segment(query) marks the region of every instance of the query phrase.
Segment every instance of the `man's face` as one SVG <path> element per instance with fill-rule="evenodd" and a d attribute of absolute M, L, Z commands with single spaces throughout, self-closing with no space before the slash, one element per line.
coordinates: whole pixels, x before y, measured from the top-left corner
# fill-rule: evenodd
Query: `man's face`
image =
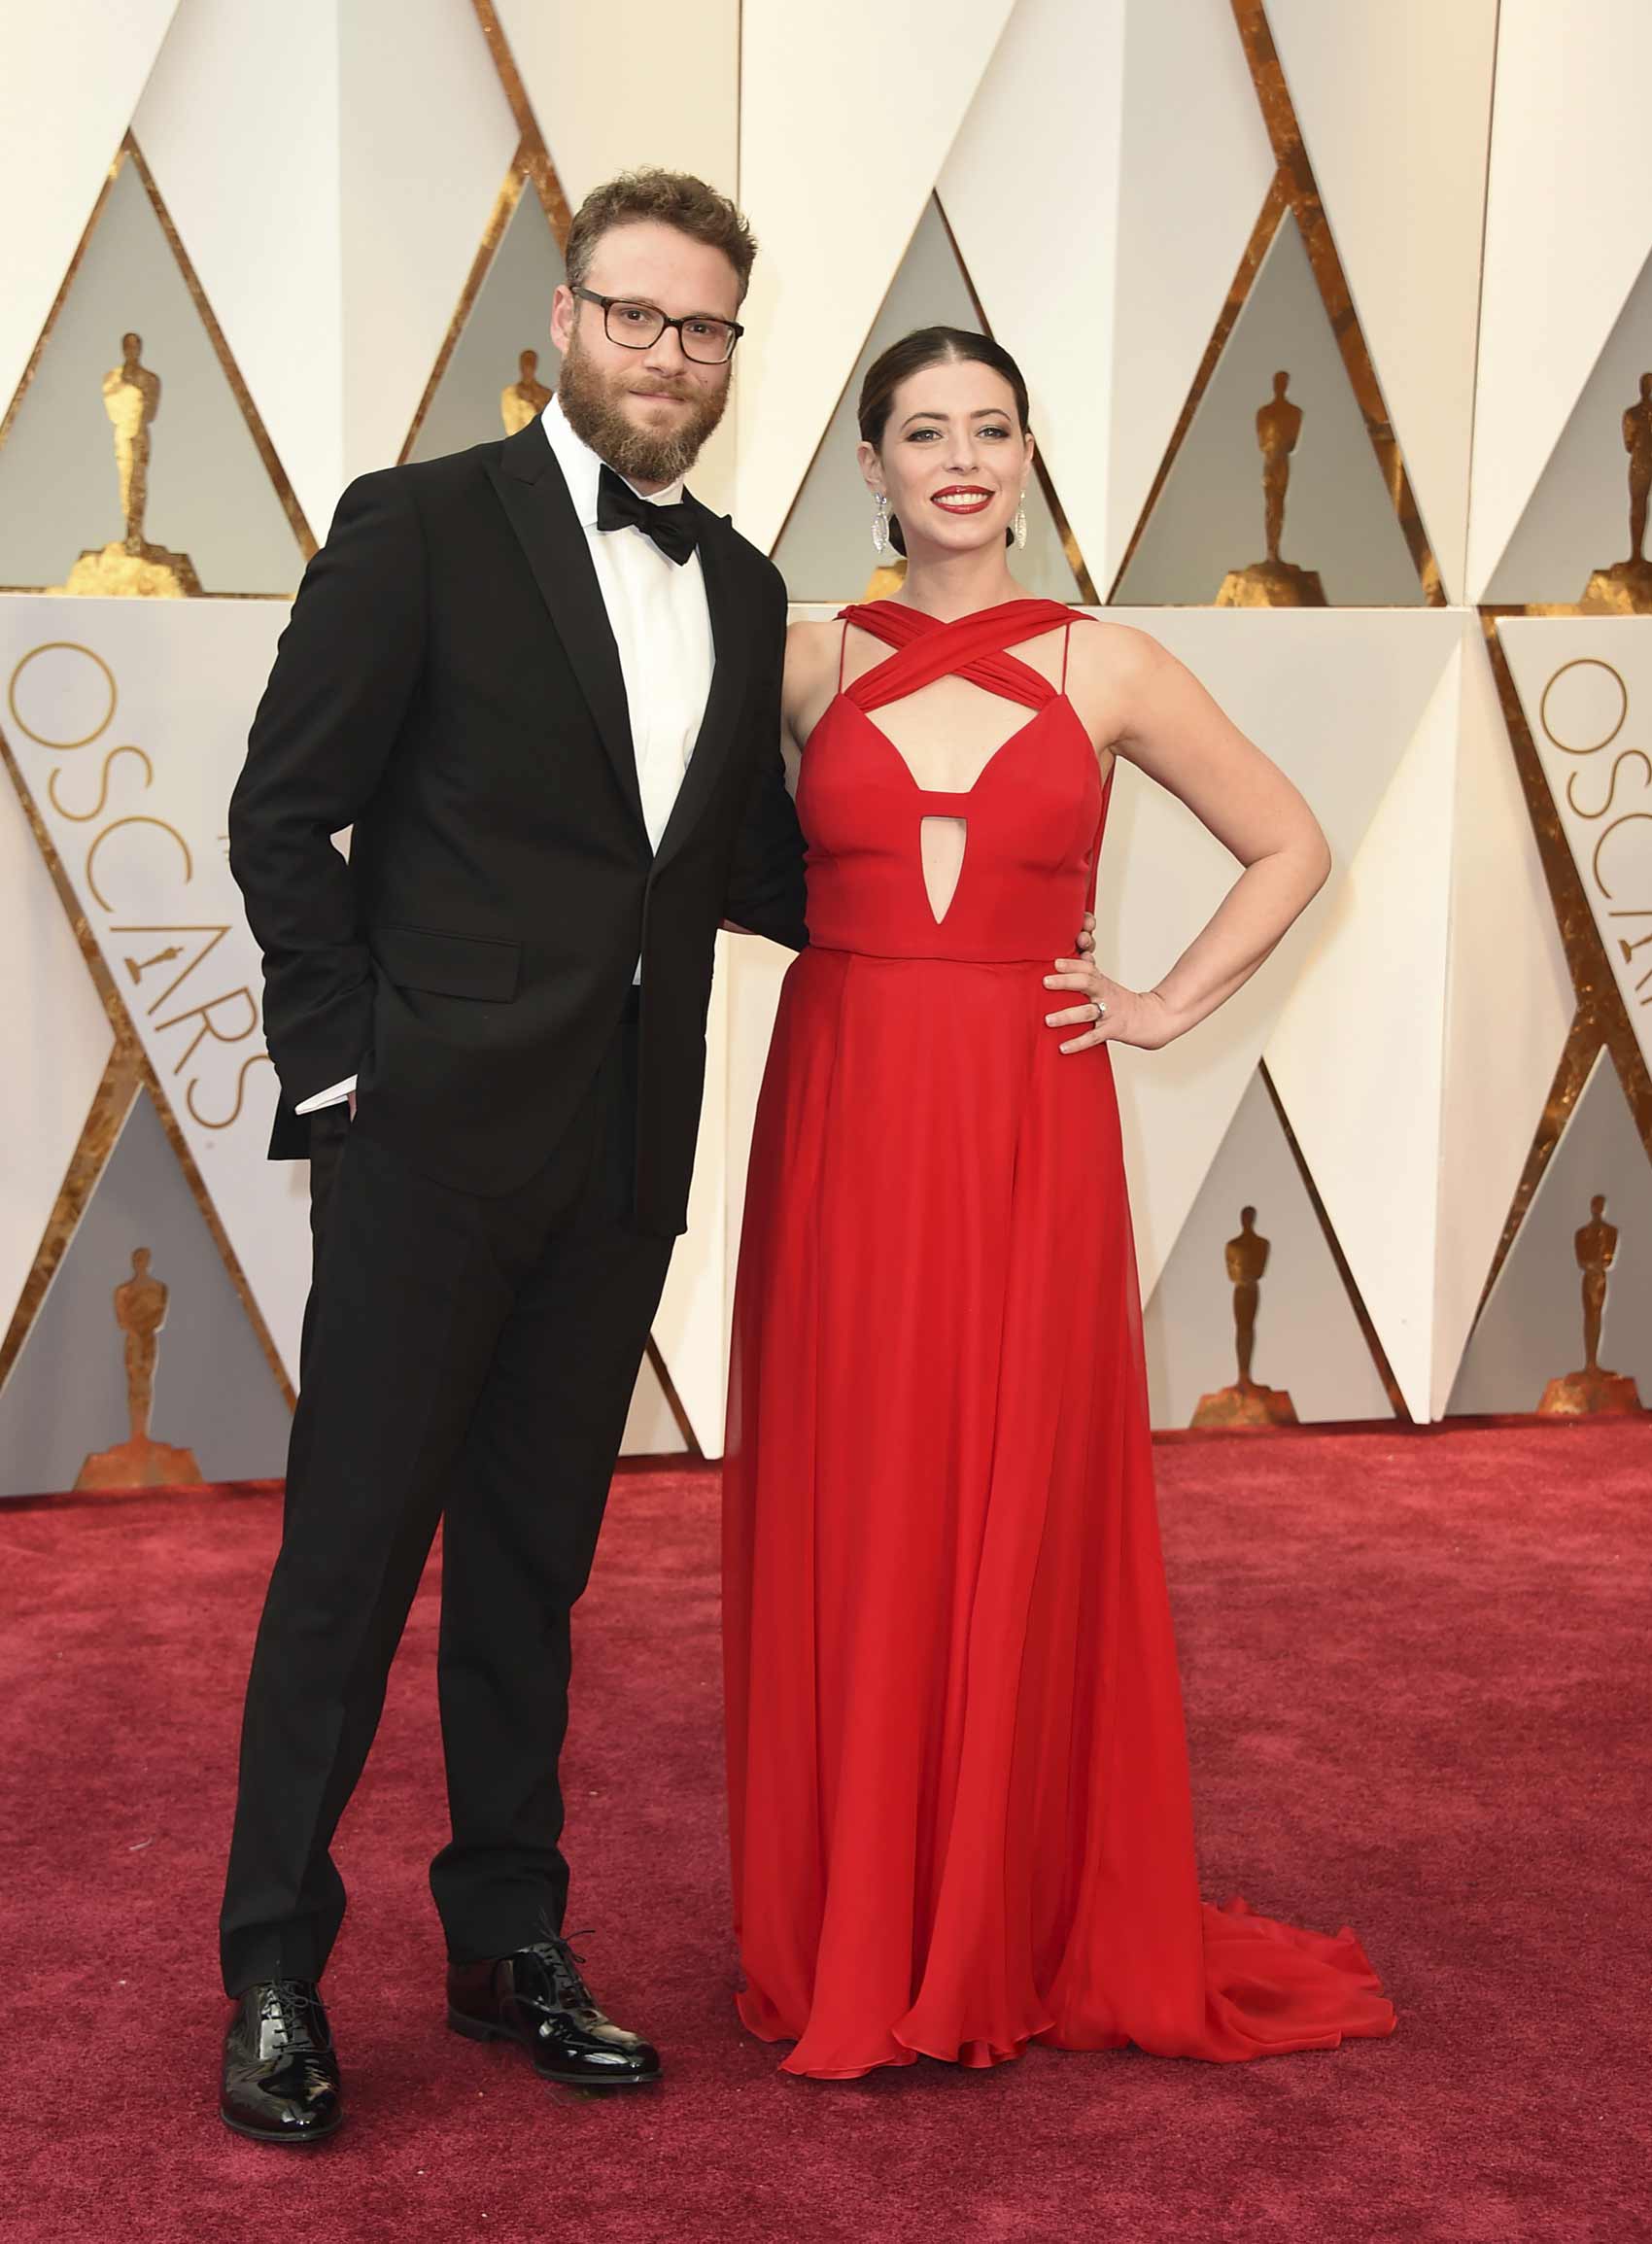
<path fill-rule="evenodd" d="M 666 328 L 654 344 L 638 350 L 607 339 L 602 306 L 579 300 L 565 286 L 557 291 L 551 322 L 552 340 L 565 357 L 558 395 L 573 431 L 636 485 L 658 488 L 685 474 L 725 411 L 731 364 L 706 364 L 685 357 L 676 328 Z M 601 294 L 652 305 L 673 317 L 697 314 L 732 321 L 739 317 L 739 281 L 724 253 L 653 220 L 612 226 L 598 242 L 584 285 Z"/>

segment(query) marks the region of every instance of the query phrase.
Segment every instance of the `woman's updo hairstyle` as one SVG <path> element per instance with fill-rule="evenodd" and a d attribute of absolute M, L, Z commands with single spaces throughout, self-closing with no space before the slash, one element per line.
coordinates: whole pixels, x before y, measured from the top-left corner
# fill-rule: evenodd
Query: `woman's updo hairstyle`
<path fill-rule="evenodd" d="M 911 332 L 884 351 L 870 366 L 862 386 L 857 408 L 860 437 L 880 451 L 895 394 L 903 382 L 932 366 L 949 362 L 981 362 L 1000 374 L 1011 387 L 1022 433 L 1029 428 L 1029 401 L 1024 378 L 1012 356 L 988 335 L 937 325 Z M 887 528 L 895 549 L 904 556 L 907 550 L 898 518 L 891 512 Z M 1006 544 L 1013 542 L 1013 534 L 1006 531 Z"/>

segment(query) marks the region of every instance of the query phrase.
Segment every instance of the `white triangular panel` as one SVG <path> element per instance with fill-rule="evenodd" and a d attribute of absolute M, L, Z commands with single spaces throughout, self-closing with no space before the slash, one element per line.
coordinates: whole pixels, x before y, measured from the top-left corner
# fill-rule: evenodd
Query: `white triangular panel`
<path fill-rule="evenodd" d="M 261 968 L 224 848 L 228 794 L 242 760 L 247 724 L 268 673 L 287 609 L 278 602 L 17 597 L 0 602 L 0 673 L 10 680 L 9 739 L 21 773 L 292 1379 L 310 1267 L 305 1165 L 266 1159 L 278 1086 L 262 1041 Z"/>
<path fill-rule="evenodd" d="M 1455 807 L 1437 1226 L 1431 1416 L 1443 1416 L 1488 1272 L 1553 1081 L 1575 1004 L 1571 979 L 1482 636 L 1473 623 L 1465 626 Z"/>
<path fill-rule="evenodd" d="M 732 196 L 737 189 L 740 11 L 739 0 L 707 0 L 689 10 L 663 0 L 637 0 L 623 8 L 591 6 L 588 0 L 496 0 L 499 22 L 571 211 L 598 185 L 624 170 L 647 163 L 697 174 Z"/>
<path fill-rule="evenodd" d="M 1459 0 L 1443 11 L 1434 0 L 1348 0 L 1329 10 L 1319 0 L 1269 0 L 1267 18 L 1350 292 L 1449 597 L 1461 599 L 1465 558 L 1476 325 L 1498 0 Z"/>
<path fill-rule="evenodd" d="M 1009 0 L 958 0 L 942 17 L 916 0 L 848 0 L 829 11 L 799 10 L 782 0 L 746 0 L 742 19 L 740 194 L 762 248 L 744 316 L 749 329 L 736 385 L 737 521 L 754 543 L 772 546 L 1011 13 Z M 912 57 L 912 67 L 878 67 L 871 57 Z"/>
<path fill-rule="evenodd" d="M 7 1150 L 0 1171 L 0 1333 L 4 1333 L 22 1292 L 112 1047 L 112 1030 L 20 803 L 7 777 L 0 773 L 0 955 L 7 963 L 7 1064 L 0 1072 L 0 1140 Z"/>
<path fill-rule="evenodd" d="M 1446 956 L 1462 643 L 1450 647 L 1438 681 L 1265 1049 L 1268 1067 L 1328 1217 L 1411 1415 L 1428 1417 Z"/>
<path fill-rule="evenodd" d="M 445 335 L 518 139 L 510 109 L 474 15 L 444 0 L 332 0 L 289 17 L 249 20 L 199 0 L 185 0 L 139 113 L 135 131 L 237 364 L 314 533 L 323 535 L 345 480 L 396 459 Z"/>
<path fill-rule="evenodd" d="M 1326 832 L 1334 866 L 1325 888 L 1257 972 L 1212 1018 L 1156 1054 L 1115 1049 L 1142 1292 L 1150 1294 L 1380 800 L 1416 729 L 1461 625 L 1448 613 L 1390 615 L 1381 611 L 1276 611 L 1266 616 L 1222 609 L 1160 609 L 1130 615 L 1187 664 L 1227 713 L 1302 789 Z M 1175 797 L 1121 763 L 1102 859 L 1098 905 L 1098 954 L 1104 969 L 1132 988 L 1153 987 L 1204 926 L 1238 875 L 1238 864 Z"/>
<path fill-rule="evenodd" d="M 1028 382 L 1035 432 L 1083 550 L 1105 542 L 1107 454 L 1096 441 L 1096 366 L 1116 364 L 1112 270 L 1119 192 L 1124 33 L 1124 0 L 1105 0 L 1077 14 L 1061 0 L 1020 0 L 939 178 L 937 193 L 992 330 L 1017 361 Z M 1028 140 L 1036 119 L 1037 158 L 1015 165 L 1016 190 L 1005 193 L 1007 153 Z M 1082 269 L 1068 264 L 1075 244 L 1083 244 Z"/>
<path fill-rule="evenodd" d="M 1504 618 L 1498 635 L 1584 894 L 1643 1059 L 1652 1067 L 1652 767 L 1646 744 L 1652 726 L 1652 618 Z"/>
<path fill-rule="evenodd" d="M 1588 10 L 1559 9 L 1544 0 L 1502 0 L 1498 29 L 1482 293 L 1467 572 L 1468 598 L 1481 599 L 1652 244 L 1652 134 L 1646 130 L 1646 86 L 1652 79 L 1652 13 L 1641 0 L 1597 0 Z"/>
<path fill-rule="evenodd" d="M 316 536 L 323 535 L 344 478 L 341 418 L 343 308 L 340 216 L 339 50 L 335 0 L 288 12 L 225 9 L 209 0 L 183 0 L 134 120 L 133 130 L 256 406 Z"/>
<path fill-rule="evenodd" d="M 14 5 L 4 11 L 4 67 L 0 71 L 0 209 L 6 213 L 5 287 L 0 292 L 0 415 L 17 387 L 167 32 L 178 0 L 126 0 L 123 6 L 97 11 L 95 21 L 77 19 L 62 10 Z"/>
<path fill-rule="evenodd" d="M 396 460 L 448 329 L 519 135 L 474 12 L 448 0 L 348 0 L 341 13 L 341 265 L 344 310 L 343 472 L 346 478 Z M 540 308 L 540 334 L 549 326 L 549 301 Z"/>
<path fill-rule="evenodd" d="M 1124 58 L 1125 80 L 1115 286 L 1114 353 L 1099 401 L 1093 386 L 1084 417 L 1055 440 L 1080 451 L 1091 442 L 1095 412 L 1105 411 L 1108 429 L 1105 534 L 1097 542 L 1078 501 L 1069 501 L 1076 531 L 1098 586 L 1113 582 L 1195 378 L 1274 174 L 1273 155 L 1228 0 L 1128 0 Z M 1105 259 L 1105 244 L 1085 245 L 1085 260 Z"/>

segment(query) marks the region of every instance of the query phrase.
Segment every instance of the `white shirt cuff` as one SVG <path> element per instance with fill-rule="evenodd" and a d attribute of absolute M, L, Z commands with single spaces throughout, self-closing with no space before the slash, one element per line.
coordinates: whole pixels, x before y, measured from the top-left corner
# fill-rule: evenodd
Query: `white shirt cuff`
<path fill-rule="evenodd" d="M 302 1102 L 294 1110 L 296 1115 L 303 1116 L 327 1106 L 343 1102 L 357 1087 L 358 1078 L 354 1075 Z"/>

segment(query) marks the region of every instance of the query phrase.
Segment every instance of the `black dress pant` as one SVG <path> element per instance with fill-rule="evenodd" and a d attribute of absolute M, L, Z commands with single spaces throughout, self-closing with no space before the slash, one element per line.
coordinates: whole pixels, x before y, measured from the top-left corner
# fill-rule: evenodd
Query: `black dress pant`
<path fill-rule="evenodd" d="M 351 1127 L 341 1107 L 315 1118 L 315 1265 L 290 1454 L 283 1541 L 260 1622 L 246 1700 L 237 1806 L 221 1927 L 224 1983 L 232 1995 L 259 1978 L 320 1979 L 344 1913 L 345 1889 L 328 1848 L 376 1732 L 391 1663 L 439 1519 L 445 1515 L 438 1686 L 452 1836 L 430 1872 L 451 1956 L 463 1962 L 507 1952 L 562 1925 L 568 1882 L 557 1764 L 567 1723 L 570 1611 L 586 1584 L 628 1406 L 674 1242 L 632 1228 L 637 1036 L 633 1004 L 574 1122 L 533 1180 L 500 1198 L 478 1199 L 430 1181 Z"/>

